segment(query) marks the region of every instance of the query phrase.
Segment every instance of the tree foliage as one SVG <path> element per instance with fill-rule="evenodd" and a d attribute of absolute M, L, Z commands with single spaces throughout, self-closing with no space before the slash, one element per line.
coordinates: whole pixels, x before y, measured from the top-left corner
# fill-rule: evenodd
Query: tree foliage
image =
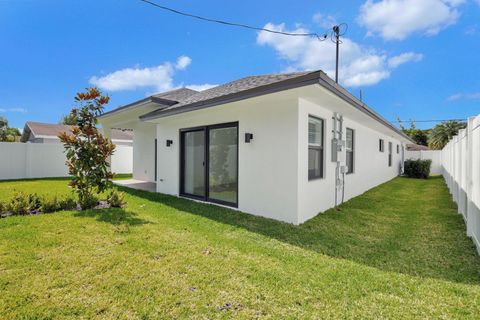
<path fill-rule="evenodd" d="M 13 142 L 15 141 L 15 137 L 17 137 L 21 135 L 19 130 L 16 128 L 9 127 L 8 120 L 4 117 L 0 116 L 0 141 L 3 142 Z"/>
<path fill-rule="evenodd" d="M 457 135 L 459 130 L 466 128 L 466 123 L 458 121 L 453 120 L 447 121 L 436 125 L 431 131 L 429 135 L 429 148 L 439 150 L 443 148 L 453 136 Z"/>
<path fill-rule="evenodd" d="M 70 185 L 78 195 L 80 206 L 84 209 L 91 208 L 97 203 L 95 193 L 101 193 L 111 186 L 111 180 L 113 176 L 108 161 L 109 157 L 114 153 L 115 146 L 110 139 L 104 137 L 96 127 L 96 117 L 103 113 L 104 106 L 109 102 L 109 96 L 103 96 L 97 88 L 89 88 L 84 92 L 77 93 L 75 100 L 77 106 L 72 109 L 70 117 L 76 119 L 76 123 L 72 127 L 71 134 L 64 132 L 58 136 L 63 143 L 66 151 L 67 163 L 69 173 L 73 176 Z"/>
<path fill-rule="evenodd" d="M 429 129 L 427 130 L 418 129 L 416 126 L 414 121 L 410 121 L 410 126 L 408 129 L 404 127 L 403 123 L 399 120 L 400 127 L 402 131 L 403 132 L 411 138 L 416 144 L 421 145 L 428 146 L 428 138 L 430 131 Z"/>
<path fill-rule="evenodd" d="M 69 114 L 62 116 L 61 121 L 60 119 L 60 124 L 67 125 L 77 125 L 78 120 L 76 116 L 77 115 L 72 115 L 72 113 L 69 113 Z"/>

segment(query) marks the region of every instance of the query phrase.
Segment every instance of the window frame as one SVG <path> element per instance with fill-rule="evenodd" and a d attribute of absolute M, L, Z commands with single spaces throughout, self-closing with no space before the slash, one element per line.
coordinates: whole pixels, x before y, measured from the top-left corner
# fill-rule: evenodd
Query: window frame
<path fill-rule="evenodd" d="M 347 140 L 347 133 L 349 129 L 352 133 L 352 150 L 350 151 L 352 154 L 352 166 L 351 168 L 349 167 L 347 172 L 346 173 L 347 175 L 355 173 L 355 136 L 356 138 L 355 130 L 347 127 L 346 130 L 346 134 L 345 136 Z M 346 155 L 349 152 L 346 145 L 345 147 Z M 346 156 L 346 160 L 347 160 L 347 156 Z M 348 163 L 347 164 L 348 166 Z"/>
<path fill-rule="evenodd" d="M 325 123 L 326 125 L 325 119 L 308 113 L 307 124 L 307 167 L 308 181 L 312 181 L 326 178 L 325 177 Z M 311 118 L 316 120 L 320 120 L 322 124 L 321 131 L 322 134 L 321 145 L 320 147 L 316 146 L 311 146 L 308 135 L 309 135 L 309 124 Z M 320 150 L 320 176 L 310 176 L 309 157 L 309 153 L 310 149 Z"/>
<path fill-rule="evenodd" d="M 392 167 L 393 161 L 393 143 L 389 141 L 388 144 L 388 167 Z"/>

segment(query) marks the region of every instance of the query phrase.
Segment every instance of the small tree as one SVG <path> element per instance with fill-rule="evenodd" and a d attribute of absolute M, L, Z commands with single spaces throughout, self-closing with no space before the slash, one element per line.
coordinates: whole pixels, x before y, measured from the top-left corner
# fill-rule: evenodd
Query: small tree
<path fill-rule="evenodd" d="M 58 136 L 63 143 L 66 151 L 67 163 L 69 173 L 73 176 L 70 185 L 78 196 L 80 205 L 82 209 L 90 208 L 96 205 L 97 199 L 94 194 L 103 192 L 111 186 L 111 180 L 113 176 L 108 160 L 115 150 L 115 146 L 110 139 L 104 137 L 96 127 L 96 117 L 102 113 L 105 105 L 109 102 L 109 96 L 103 96 L 97 88 L 88 88 L 85 92 L 76 94 L 75 101 L 78 106 L 73 108 L 70 114 L 72 118 L 77 119 L 76 124 L 72 127 L 71 134 L 64 132 Z"/>

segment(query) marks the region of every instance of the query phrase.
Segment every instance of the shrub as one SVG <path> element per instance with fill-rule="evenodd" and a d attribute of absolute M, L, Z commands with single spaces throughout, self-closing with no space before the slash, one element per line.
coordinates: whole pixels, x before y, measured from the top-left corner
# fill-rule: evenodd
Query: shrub
<path fill-rule="evenodd" d="M 6 207 L 4 203 L 0 201 L 0 213 L 2 213 L 6 211 Z"/>
<path fill-rule="evenodd" d="M 95 207 L 98 203 L 99 202 L 97 197 L 93 195 L 89 194 L 90 195 L 84 195 L 81 197 L 79 197 L 79 205 L 82 211 L 83 210 L 90 209 Z"/>
<path fill-rule="evenodd" d="M 37 206 L 36 200 L 39 198 L 35 195 L 28 195 L 22 192 L 15 192 L 15 193 L 11 200 L 7 204 L 7 211 L 9 211 L 16 215 L 26 215 L 30 213 L 31 209 L 31 205 Z"/>
<path fill-rule="evenodd" d="M 65 198 L 61 199 L 59 203 L 60 205 L 61 210 L 71 210 L 76 209 L 77 205 L 76 199 L 70 196 L 66 196 Z"/>
<path fill-rule="evenodd" d="M 55 195 L 52 197 L 44 197 L 42 200 L 42 204 L 41 211 L 45 213 L 49 213 L 53 212 L 58 211 L 61 209 L 59 201 L 57 196 Z"/>
<path fill-rule="evenodd" d="M 116 190 L 112 190 L 108 195 L 107 197 L 107 201 L 110 205 L 112 207 L 124 207 L 126 203 L 124 199 L 125 198 L 125 194 Z"/>
<path fill-rule="evenodd" d="M 419 160 L 406 160 L 404 166 L 404 174 L 409 177 L 413 178 L 417 178 L 426 179 L 429 177 L 431 164 L 433 162 L 430 160 L 423 160 L 417 159 Z"/>

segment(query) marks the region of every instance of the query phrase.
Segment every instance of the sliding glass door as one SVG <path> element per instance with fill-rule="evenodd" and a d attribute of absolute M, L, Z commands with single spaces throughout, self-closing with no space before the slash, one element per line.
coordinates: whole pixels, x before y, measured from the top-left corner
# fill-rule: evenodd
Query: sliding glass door
<path fill-rule="evenodd" d="M 181 174 L 180 193 L 185 196 L 232 206 L 237 206 L 238 202 L 238 123 L 224 124 L 181 130 Z"/>

